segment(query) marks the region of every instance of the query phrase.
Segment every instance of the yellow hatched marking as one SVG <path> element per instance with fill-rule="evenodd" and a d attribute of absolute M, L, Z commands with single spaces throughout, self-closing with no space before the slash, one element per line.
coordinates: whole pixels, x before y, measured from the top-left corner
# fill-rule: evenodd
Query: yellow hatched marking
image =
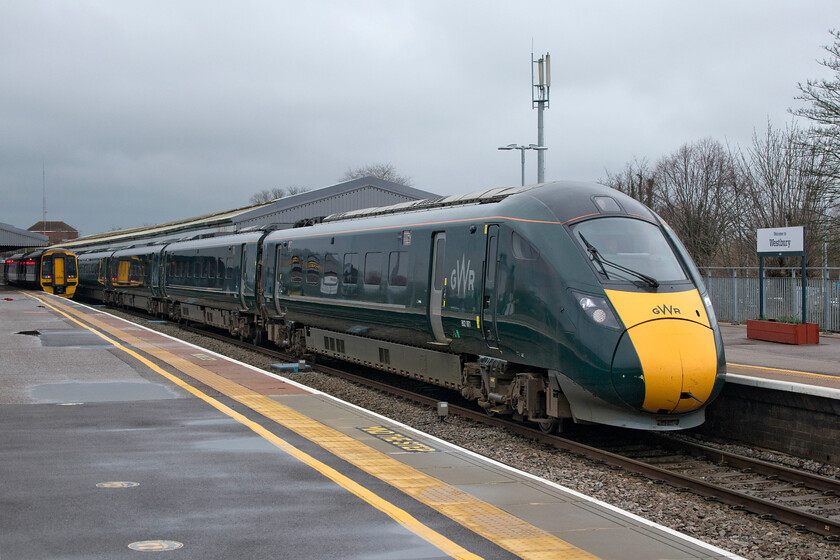
<path fill-rule="evenodd" d="M 146 352 L 270 419 L 277 422 L 335 455 L 396 488 L 522 558 L 532 560 L 555 559 L 573 560 L 598 558 L 508 513 L 384 454 L 351 437 L 312 419 L 294 410 L 160 348 L 151 347 Z M 110 341 L 162 375 L 244 424 L 285 451 L 367 501 L 454 558 L 479 558 L 417 521 L 406 512 L 389 503 L 340 473 L 294 447 L 269 431 L 161 369 L 132 350 Z M 121 339 L 127 344 L 141 343 L 140 339 L 117 329 L 100 320 L 80 313 L 67 306 L 56 304 L 100 329 Z"/>

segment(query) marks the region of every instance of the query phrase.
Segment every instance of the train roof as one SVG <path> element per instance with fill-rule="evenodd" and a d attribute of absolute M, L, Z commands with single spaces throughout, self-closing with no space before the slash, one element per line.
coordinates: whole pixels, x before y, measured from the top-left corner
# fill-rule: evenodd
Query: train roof
<path fill-rule="evenodd" d="M 548 183 L 474 191 L 469 193 L 401 203 L 388 206 L 363 209 L 334 214 L 321 219 L 298 224 L 302 226 L 311 225 L 317 221 L 328 223 L 393 214 L 400 214 L 448 207 L 499 203 L 515 195 L 527 194 L 539 201 L 554 214 L 557 220 L 564 223 L 599 214 L 618 214 L 633 215 L 655 221 L 653 213 L 643 204 L 612 188 L 596 183 L 572 181 L 559 181 Z M 605 203 L 604 199 L 613 199 Z"/>
<path fill-rule="evenodd" d="M 392 214 L 462 205 L 498 202 L 510 196 L 541 186 L 541 184 L 516 187 L 507 187 L 476 191 L 464 194 L 405 202 L 387 206 L 361 209 L 333 214 L 323 218 L 322 222 L 332 222 L 388 214 Z"/>

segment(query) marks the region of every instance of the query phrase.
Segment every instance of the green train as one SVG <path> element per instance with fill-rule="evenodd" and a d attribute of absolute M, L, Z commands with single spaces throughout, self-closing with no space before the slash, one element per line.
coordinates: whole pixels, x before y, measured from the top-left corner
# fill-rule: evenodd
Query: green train
<path fill-rule="evenodd" d="M 721 391 L 725 375 L 724 349 L 712 305 L 697 269 L 671 229 L 648 207 L 606 186 L 578 182 L 559 182 L 507 188 L 344 213 L 302 223 L 292 229 L 256 231 L 119 250 L 100 248 L 79 255 L 80 293 L 112 304 L 135 307 L 168 317 L 221 327 L 242 338 L 268 340 L 298 355 L 325 355 L 455 389 L 491 413 L 509 414 L 549 431 L 569 420 L 653 430 L 685 429 L 703 423 L 705 406 Z"/>

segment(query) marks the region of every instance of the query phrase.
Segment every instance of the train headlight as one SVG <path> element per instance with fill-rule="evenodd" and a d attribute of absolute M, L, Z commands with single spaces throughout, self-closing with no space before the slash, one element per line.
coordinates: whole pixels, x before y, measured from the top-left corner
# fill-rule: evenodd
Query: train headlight
<path fill-rule="evenodd" d="M 590 319 L 597 324 L 606 327 L 616 329 L 620 328 L 618 321 L 608 304 L 605 298 L 575 292 L 571 292 L 583 310 Z"/>

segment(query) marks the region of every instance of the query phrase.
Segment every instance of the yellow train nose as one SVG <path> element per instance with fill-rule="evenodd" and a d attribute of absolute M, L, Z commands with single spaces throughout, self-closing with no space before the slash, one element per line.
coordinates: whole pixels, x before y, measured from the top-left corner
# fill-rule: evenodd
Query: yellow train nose
<path fill-rule="evenodd" d="M 672 413 L 688 412 L 704 405 L 711 395 L 716 378 L 717 366 L 717 357 L 713 331 L 708 327 L 695 322 L 676 319 L 660 319 L 639 324 L 629 329 L 627 334 L 632 342 L 642 367 L 645 391 L 642 408 L 651 412 L 666 411 Z"/>

